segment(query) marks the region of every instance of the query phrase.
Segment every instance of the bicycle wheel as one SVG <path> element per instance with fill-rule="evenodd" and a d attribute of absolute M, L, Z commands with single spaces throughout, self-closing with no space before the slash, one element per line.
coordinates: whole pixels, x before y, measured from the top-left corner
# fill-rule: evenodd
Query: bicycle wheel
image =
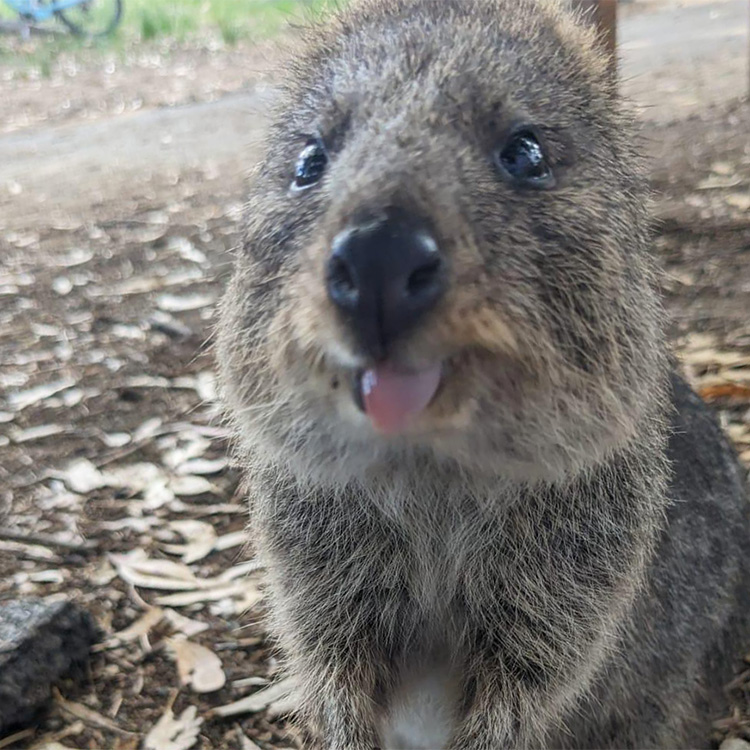
<path fill-rule="evenodd" d="M 85 0 L 78 4 L 59 11 L 57 14 L 61 21 L 75 34 L 79 36 L 103 36 L 111 33 L 119 23 L 122 13 L 122 0 Z"/>

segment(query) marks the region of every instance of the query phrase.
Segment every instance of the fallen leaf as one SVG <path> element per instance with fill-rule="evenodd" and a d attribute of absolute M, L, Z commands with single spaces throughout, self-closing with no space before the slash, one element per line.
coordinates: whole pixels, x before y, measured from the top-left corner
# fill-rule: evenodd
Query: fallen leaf
<path fill-rule="evenodd" d="M 238 531 L 219 536 L 213 548 L 217 551 L 222 551 L 245 544 L 249 540 L 246 531 Z"/>
<path fill-rule="evenodd" d="M 63 710 L 88 724 L 120 733 L 131 734 L 121 728 L 117 723 L 88 707 L 79 703 L 65 699 L 56 688 L 53 688 L 53 693 L 56 701 Z"/>
<path fill-rule="evenodd" d="M 228 461 L 225 457 L 213 460 L 205 459 L 195 459 L 189 460 L 177 466 L 176 473 L 182 475 L 207 475 L 216 474 L 224 470 L 228 466 Z"/>
<path fill-rule="evenodd" d="M 727 204 L 742 211 L 746 211 L 750 210 L 750 191 L 742 193 L 733 193 L 724 198 Z"/>
<path fill-rule="evenodd" d="M 196 310 L 213 304 L 215 300 L 215 295 L 211 294 L 191 294 L 185 295 L 161 294 L 157 299 L 157 306 L 162 310 L 166 312 L 180 312 Z"/>
<path fill-rule="evenodd" d="M 688 350 L 705 349 L 715 347 L 717 340 L 715 335 L 706 333 L 693 332 L 684 336 L 678 341 L 678 345 L 681 349 Z"/>
<path fill-rule="evenodd" d="M 7 396 L 7 402 L 11 409 L 18 412 L 47 399 L 62 391 L 77 385 L 76 381 L 68 378 L 35 387 L 28 390 L 12 393 Z"/>
<path fill-rule="evenodd" d="M 733 442 L 737 444 L 750 445 L 750 429 L 747 425 L 732 423 L 734 424 L 729 424 L 726 431 Z"/>
<path fill-rule="evenodd" d="M 750 401 L 750 386 L 742 385 L 734 383 L 727 383 L 720 385 L 713 385 L 699 388 L 699 395 L 705 400 L 711 402 L 719 400 L 728 400 L 746 402 Z"/>
<path fill-rule="evenodd" d="M 165 619 L 171 624 L 174 629 L 188 637 L 191 637 L 209 629 L 208 623 L 192 619 L 184 616 L 172 609 L 167 608 L 163 610 Z"/>
<path fill-rule="evenodd" d="M 170 706 L 149 732 L 144 741 L 143 750 L 190 750 L 198 740 L 198 736 L 203 720 L 197 717 L 197 710 L 195 706 L 191 706 L 186 709 L 176 718 Z"/>
<path fill-rule="evenodd" d="M 143 615 L 128 627 L 116 633 L 112 637 L 112 641 L 123 642 L 129 642 L 148 635 L 152 628 L 162 621 L 165 614 L 163 610 L 157 607 L 152 607 Z"/>
<path fill-rule="evenodd" d="M 49 569 L 34 572 L 29 575 L 29 580 L 36 583 L 60 583 L 64 582 L 67 572 L 59 569 Z"/>
<path fill-rule="evenodd" d="M 74 460 L 60 476 L 70 490 L 79 494 L 86 494 L 94 490 L 105 486 L 105 480 L 103 475 L 92 462 L 84 458 Z"/>
<path fill-rule="evenodd" d="M 242 584 L 234 583 L 212 588 L 206 588 L 158 597 L 156 601 L 159 605 L 176 607 L 207 603 L 227 599 L 243 597 L 247 592 L 245 588 Z M 256 601 L 260 601 L 262 595 L 258 592 Z"/>
<path fill-rule="evenodd" d="M 66 296 L 73 290 L 73 283 L 67 276 L 61 276 L 55 278 L 52 283 L 53 290 L 60 296 Z"/>
<path fill-rule="evenodd" d="M 161 428 L 163 423 L 161 419 L 156 416 L 145 421 L 137 428 L 133 434 L 133 442 L 141 442 L 149 439 L 155 436 Z"/>
<path fill-rule="evenodd" d="M 18 444 L 42 439 L 66 432 L 67 428 L 59 424 L 48 424 L 11 432 L 11 436 L 14 443 Z"/>
<path fill-rule="evenodd" d="M 197 693 L 208 693 L 217 691 L 225 685 L 226 679 L 221 660 L 212 651 L 205 647 L 183 638 L 174 637 L 167 640 L 168 645 L 176 660 L 179 678 L 182 685 L 189 686 Z"/>
<path fill-rule="evenodd" d="M 162 377 L 154 377 L 146 375 L 140 375 L 127 380 L 124 385 L 128 388 L 165 388 L 169 388 L 171 384 L 168 378 Z"/>
<path fill-rule="evenodd" d="M 696 189 L 701 191 L 705 190 L 724 189 L 733 188 L 742 183 L 741 177 L 733 176 L 710 175 L 706 178 L 697 184 Z"/>
<path fill-rule="evenodd" d="M 37 743 L 31 746 L 30 750 L 52 750 L 50 749 L 58 750 L 62 747 L 68 747 L 59 744 L 59 741 L 68 737 L 76 736 L 82 734 L 85 730 L 85 723 L 79 720 L 67 725 L 58 731 L 47 734 L 40 738 Z M 3 747 L 2 741 L 0 747 Z"/>
<path fill-rule="evenodd" d="M 251 676 L 251 677 L 239 679 L 232 682 L 232 688 L 239 690 L 249 687 L 265 687 L 269 682 L 266 678 L 255 676 Z"/>
<path fill-rule="evenodd" d="M 248 738 L 240 729 L 238 732 L 238 737 L 240 741 L 240 750 L 262 750 L 259 746 Z"/>
<path fill-rule="evenodd" d="M 101 436 L 102 441 L 108 448 L 117 448 L 122 447 L 131 442 L 131 437 L 128 433 L 120 432 L 115 433 L 103 433 Z"/>
<path fill-rule="evenodd" d="M 164 464 L 170 468 L 173 469 L 189 460 L 203 455 L 211 446 L 211 441 L 200 436 L 190 434 L 185 445 L 166 452 L 163 457 Z"/>
<path fill-rule="evenodd" d="M 218 493 L 219 491 L 217 487 L 202 476 L 190 475 L 169 478 L 168 486 L 176 496 L 194 496 L 207 493 Z"/>
<path fill-rule="evenodd" d="M 203 559 L 213 551 L 218 537 L 213 526 L 206 522 L 195 520 L 177 520 L 170 523 L 169 527 L 175 530 L 186 540 L 187 544 L 175 545 L 163 545 L 164 550 L 170 554 L 180 555 L 184 564 L 190 564 Z"/>
<path fill-rule="evenodd" d="M 690 349 L 681 354 L 683 360 L 690 365 L 708 367 L 712 366 L 723 367 L 750 366 L 750 354 L 745 353 L 738 351 L 720 351 L 712 347 L 702 349 Z"/>
<path fill-rule="evenodd" d="M 119 576 L 129 583 L 144 588 L 150 588 L 158 590 L 172 590 L 187 591 L 200 587 L 201 582 L 186 565 L 167 560 L 156 560 L 148 559 L 142 550 L 134 550 L 130 553 L 124 554 L 110 554 L 110 559 L 117 569 Z"/>
<path fill-rule="evenodd" d="M 726 176 L 734 174 L 735 170 L 734 166 L 731 162 L 718 161 L 713 163 L 711 167 L 711 171 L 719 175 Z"/>
<path fill-rule="evenodd" d="M 56 257 L 53 262 L 55 266 L 69 268 L 84 264 L 93 259 L 94 255 L 93 250 L 85 248 L 75 248 L 64 255 Z"/>
<path fill-rule="evenodd" d="M 255 713 L 265 710 L 277 702 L 290 697 L 294 690 L 294 678 L 285 678 L 244 698 L 232 703 L 212 709 L 211 714 L 223 717 L 233 716 L 244 713 Z"/>

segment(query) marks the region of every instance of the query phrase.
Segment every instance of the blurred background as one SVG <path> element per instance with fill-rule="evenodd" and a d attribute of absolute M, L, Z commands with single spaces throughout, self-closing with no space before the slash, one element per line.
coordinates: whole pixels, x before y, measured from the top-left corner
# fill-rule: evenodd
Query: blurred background
<path fill-rule="evenodd" d="M 86 666 L 60 681 L 42 711 L 18 724 L 0 712 L 0 748 L 131 750 L 245 750 L 295 747 L 296 740 L 285 724 L 284 686 L 272 682 L 277 665 L 257 621 L 263 602 L 251 551 L 243 551 L 245 515 L 237 474 L 228 463 L 226 437 L 212 405 L 216 388 L 209 348 L 215 308 L 240 236 L 244 178 L 256 161 L 282 48 L 295 45 L 295 26 L 330 10 L 325 0 L 123 0 L 121 18 L 110 36 L 77 35 L 59 18 L 30 23 L 0 0 L 0 603 L 39 600 L 45 607 L 69 601 L 91 615 L 101 635 Z M 654 194 L 655 247 L 664 268 L 671 338 L 684 373 L 705 399 L 715 405 L 746 466 L 750 466 L 750 17 L 749 0 L 630 0 L 619 5 L 618 70 L 622 91 L 637 107 Z M 750 739 L 750 672 L 730 688 L 732 706 L 714 728 L 716 745 L 728 737 Z M 111 22 L 73 6 L 65 12 L 70 26 Z M 24 1 L 26 9 L 44 13 L 45 3 Z"/>

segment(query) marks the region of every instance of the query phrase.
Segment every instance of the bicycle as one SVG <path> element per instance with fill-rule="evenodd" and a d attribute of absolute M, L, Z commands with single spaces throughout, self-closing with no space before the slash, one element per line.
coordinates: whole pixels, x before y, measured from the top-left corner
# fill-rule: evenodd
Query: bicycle
<path fill-rule="evenodd" d="M 27 24 L 33 23 L 40 24 L 56 16 L 74 35 L 91 37 L 108 35 L 117 27 L 122 15 L 122 0 L 4 0 L 5 4 L 18 14 L 22 21 Z"/>

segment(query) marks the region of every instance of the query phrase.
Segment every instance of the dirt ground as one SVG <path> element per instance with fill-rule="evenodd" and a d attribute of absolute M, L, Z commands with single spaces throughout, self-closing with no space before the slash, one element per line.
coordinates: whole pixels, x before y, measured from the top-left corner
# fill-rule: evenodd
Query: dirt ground
<path fill-rule="evenodd" d="M 277 665 L 261 630 L 262 599 L 251 551 L 242 546 L 245 515 L 236 472 L 227 464 L 227 440 L 213 405 L 215 386 L 209 348 L 215 308 L 240 236 L 244 175 L 257 156 L 266 108 L 272 97 L 274 45 L 227 50 L 154 47 L 122 60 L 60 60 L 47 79 L 15 68 L 0 69 L 0 516 L 0 600 L 21 596 L 67 596 L 80 602 L 96 616 L 103 637 L 84 679 L 61 684 L 50 709 L 34 724 L 0 740 L 0 748 L 127 750 L 235 750 L 292 748 L 296 738 L 283 721 L 283 689 L 265 688 Z M 664 266 L 671 336 L 685 372 L 704 397 L 716 405 L 745 465 L 750 466 L 750 113 L 747 94 L 747 1 L 640 1 L 624 6 L 621 33 L 623 88 L 640 105 L 657 217 L 655 245 Z M 729 689 L 726 717 L 716 725 L 713 740 L 735 735 L 750 740 L 750 656 L 747 671 Z M 166 740 L 153 729 L 164 715 L 177 721 Z"/>

